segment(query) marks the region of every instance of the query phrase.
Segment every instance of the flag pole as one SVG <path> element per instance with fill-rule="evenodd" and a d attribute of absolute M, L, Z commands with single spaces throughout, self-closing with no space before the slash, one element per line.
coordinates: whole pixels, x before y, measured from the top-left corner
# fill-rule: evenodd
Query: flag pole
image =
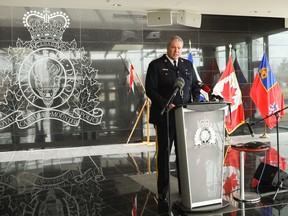
<path fill-rule="evenodd" d="M 150 140 L 150 135 L 149 118 L 149 113 L 150 109 L 151 101 L 147 96 L 146 94 L 146 90 L 142 81 L 139 75 L 135 69 L 134 67 L 134 72 L 139 82 L 144 93 L 145 102 L 144 103 L 139 114 L 133 127 L 127 140 L 126 145 L 128 144 L 136 128 L 137 124 L 138 124 L 141 117 L 145 108 L 146 108 L 146 142 L 134 144 L 135 145 L 140 145 L 144 144 L 149 145 L 154 145 L 154 143 L 151 143 Z M 130 60 L 129 59 L 130 64 L 132 64 Z M 130 143 L 129 145 L 131 145 Z"/>
<path fill-rule="evenodd" d="M 269 136 L 267 134 L 267 127 L 265 121 L 264 122 L 264 131 L 262 136 L 259 137 L 262 138 L 269 138 Z M 266 44 L 264 41 L 263 46 L 263 51 L 265 54 L 266 50 Z"/>
<path fill-rule="evenodd" d="M 229 141 L 231 139 L 229 135 L 228 130 L 226 130 L 226 132 L 225 141 Z M 232 57 L 232 44 L 229 44 L 229 59 L 230 57 L 231 55 Z M 229 104 L 229 106 L 230 106 L 230 105 Z"/>
<path fill-rule="evenodd" d="M 130 140 L 139 121 L 143 113 L 145 106 L 147 111 L 146 118 L 146 125 L 147 123 L 146 129 L 146 133 L 147 139 L 145 144 L 145 142 L 134 144 L 132 145 L 141 145 L 146 144 L 147 146 L 149 145 L 153 145 L 156 143 L 150 143 L 150 136 L 149 119 L 149 115 L 151 100 L 147 97 L 145 88 L 141 79 L 134 67 L 134 71 L 138 80 L 139 81 L 141 86 L 144 93 L 145 102 L 144 103 L 139 114 L 135 123 L 131 131 L 127 141 L 125 145 L 124 143 L 124 146 L 131 146 L 131 144 L 128 144 Z M 151 152 L 147 151 L 147 155 L 148 161 L 147 168 L 150 173 L 151 170 L 150 157 L 150 153 Z M 130 72 L 125 63 L 121 55 L 120 56 L 121 60 L 122 60 L 124 65 L 125 65 L 127 71 L 130 73 Z M 135 163 L 136 168 L 137 168 L 137 164 L 132 155 L 132 158 Z M 132 64 L 130 60 L 129 59 L 130 64 Z"/>
<path fill-rule="evenodd" d="M 266 132 L 267 130 L 266 126 L 267 128 L 265 121 L 264 124 L 264 132 L 262 136 L 259 137 L 262 138 L 269 138 L 269 137 Z"/>

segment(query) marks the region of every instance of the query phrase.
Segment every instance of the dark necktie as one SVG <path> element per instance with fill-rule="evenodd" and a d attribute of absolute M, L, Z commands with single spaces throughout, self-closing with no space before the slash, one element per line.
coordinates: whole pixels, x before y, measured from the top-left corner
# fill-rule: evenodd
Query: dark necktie
<path fill-rule="evenodd" d="M 176 60 L 174 60 L 173 63 L 174 63 L 174 67 L 177 68 Z"/>

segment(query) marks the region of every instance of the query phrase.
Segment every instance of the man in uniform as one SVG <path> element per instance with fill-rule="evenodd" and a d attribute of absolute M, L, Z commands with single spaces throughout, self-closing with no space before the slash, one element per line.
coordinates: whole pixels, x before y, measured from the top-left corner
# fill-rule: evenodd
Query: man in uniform
<path fill-rule="evenodd" d="M 177 172 L 179 181 L 179 168 L 177 154 L 177 143 L 175 123 L 174 109 L 176 105 L 189 103 L 193 101 L 199 102 L 200 92 L 200 88 L 197 84 L 197 78 L 192 63 L 185 59 L 181 58 L 181 56 L 183 45 L 183 40 L 178 36 L 173 36 L 169 41 L 167 45 L 167 53 L 161 57 L 151 62 L 148 67 L 145 85 L 147 95 L 151 100 L 152 103 L 150 109 L 150 123 L 154 124 L 156 132 L 156 155 L 157 163 L 156 167 L 157 175 L 157 180 L 158 196 L 159 200 L 166 200 L 168 189 L 169 191 L 169 158 L 173 142 L 175 146 L 176 160 Z M 185 84 L 182 89 L 179 90 L 174 98 L 168 106 L 165 112 L 163 113 L 164 110 L 175 89 L 175 83 L 178 78 L 183 78 Z M 169 115 L 169 130 L 167 123 L 167 115 Z M 178 180 L 179 189 L 179 193 L 181 193 L 180 185 Z M 169 137 L 168 136 L 168 131 L 169 131 Z"/>

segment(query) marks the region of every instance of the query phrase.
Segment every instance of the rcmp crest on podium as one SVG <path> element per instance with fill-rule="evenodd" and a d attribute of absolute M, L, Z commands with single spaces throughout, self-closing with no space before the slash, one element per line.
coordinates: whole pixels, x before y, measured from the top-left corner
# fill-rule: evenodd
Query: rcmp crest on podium
<path fill-rule="evenodd" d="M 197 122 L 198 123 L 198 127 L 195 134 L 194 139 L 194 143 L 195 141 L 194 147 L 202 147 L 210 145 L 216 144 L 216 137 L 215 132 L 211 126 L 211 124 L 209 120 L 205 118 L 204 118 Z"/>
<path fill-rule="evenodd" d="M 44 9 L 42 13 L 35 11 L 30 11 L 25 14 L 23 18 L 23 23 L 30 33 L 31 37 L 31 41 L 22 41 L 19 37 L 16 43 L 16 47 L 9 47 L 7 58 L 0 58 L 0 61 L 5 62 L 6 68 L 0 67 L 2 75 L 1 95 L 5 102 L 0 104 L 0 129 L 4 129 L 10 125 L 16 123 L 20 129 L 24 129 L 37 122 L 46 119 L 53 119 L 61 121 L 71 126 L 78 126 L 81 120 L 93 125 L 97 125 L 101 123 L 103 112 L 101 109 L 97 108 L 99 101 L 97 94 L 100 89 L 100 84 L 97 80 L 98 70 L 91 67 L 92 62 L 90 58 L 86 56 L 84 48 L 77 48 L 77 44 L 75 40 L 68 42 L 62 41 L 62 37 L 65 31 L 70 25 L 70 20 L 68 15 L 62 12 L 50 13 L 50 9 Z"/>

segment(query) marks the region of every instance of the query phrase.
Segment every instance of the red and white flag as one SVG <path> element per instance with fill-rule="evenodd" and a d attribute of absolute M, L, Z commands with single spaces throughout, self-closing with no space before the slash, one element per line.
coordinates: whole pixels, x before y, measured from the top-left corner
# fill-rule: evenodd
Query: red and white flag
<path fill-rule="evenodd" d="M 129 94 L 131 91 L 132 90 L 134 94 L 134 67 L 131 63 L 130 65 L 129 76 Z"/>
<path fill-rule="evenodd" d="M 131 216 L 137 216 L 137 194 L 132 200 L 132 207 Z"/>
<path fill-rule="evenodd" d="M 230 108 L 226 110 L 225 117 L 225 124 L 227 133 L 230 134 L 236 130 L 239 126 L 245 123 L 244 109 L 242 101 L 242 96 L 241 92 L 235 72 L 233 65 L 232 56 L 230 56 L 228 62 L 226 66 L 226 68 L 216 84 L 213 89 L 213 93 L 211 94 L 222 97 L 226 102 L 230 102 Z"/>
<path fill-rule="evenodd" d="M 228 200 L 233 199 L 232 194 L 235 190 L 239 189 L 240 183 L 240 156 L 239 151 L 232 149 L 231 146 L 228 146 L 226 152 L 224 160 L 223 173 L 223 190 L 224 190 L 223 194 L 226 198 Z"/>

